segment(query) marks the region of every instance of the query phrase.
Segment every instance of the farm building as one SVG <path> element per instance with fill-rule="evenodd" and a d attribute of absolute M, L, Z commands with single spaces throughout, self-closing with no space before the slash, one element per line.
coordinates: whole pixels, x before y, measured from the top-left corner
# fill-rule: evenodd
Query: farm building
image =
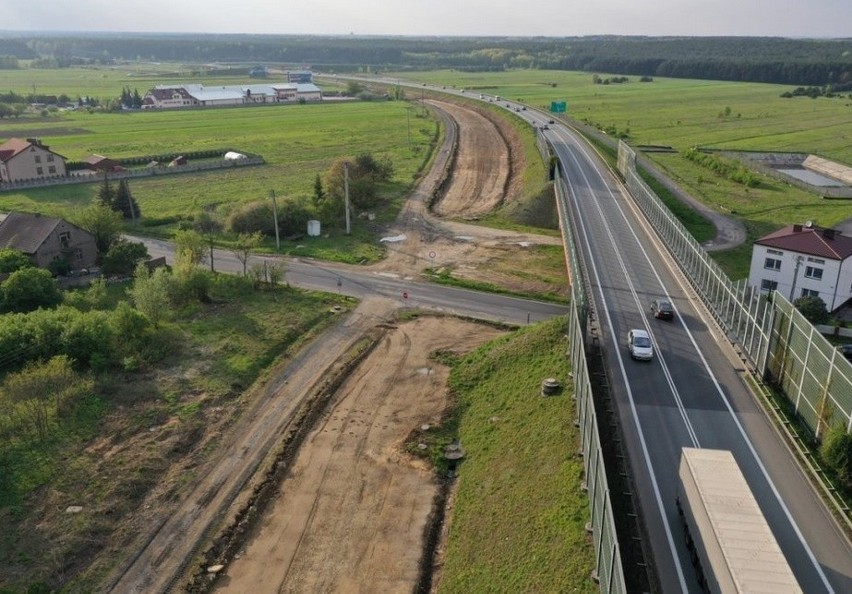
<path fill-rule="evenodd" d="M 322 101 L 322 91 L 311 83 L 282 83 L 280 84 L 263 84 L 216 86 L 205 86 L 200 84 L 178 85 L 160 85 L 148 91 L 143 99 L 142 105 L 143 109 L 164 108 L 233 106 L 238 105 L 275 103 L 291 101 Z"/>
<path fill-rule="evenodd" d="M 100 155 L 94 154 L 83 160 L 87 169 L 94 171 L 106 172 L 121 171 L 124 169 L 119 162 Z"/>

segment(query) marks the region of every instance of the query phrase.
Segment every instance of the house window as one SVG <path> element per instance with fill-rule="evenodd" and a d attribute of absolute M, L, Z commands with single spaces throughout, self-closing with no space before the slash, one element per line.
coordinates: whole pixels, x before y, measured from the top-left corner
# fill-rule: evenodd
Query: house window
<path fill-rule="evenodd" d="M 777 270 L 776 271 L 781 269 L 781 260 L 772 258 L 765 258 L 764 268 L 771 270 Z"/>
<path fill-rule="evenodd" d="M 83 250 L 80 248 L 76 248 L 74 252 L 74 256 L 77 261 L 82 261 L 83 259 Z"/>
<path fill-rule="evenodd" d="M 41 156 L 39 155 L 35 155 L 34 158 L 35 163 L 41 163 Z"/>
<path fill-rule="evenodd" d="M 816 280 L 821 280 L 823 274 L 823 270 L 824 269 L 810 266 L 807 266 L 805 270 L 805 277 Z"/>
<path fill-rule="evenodd" d="M 819 291 L 808 289 L 802 289 L 801 296 L 804 297 L 810 296 L 815 297 L 819 297 Z"/>
<path fill-rule="evenodd" d="M 818 264 L 825 264 L 825 260 L 817 258 L 812 257 L 808 257 L 806 261 Z"/>
<path fill-rule="evenodd" d="M 56 174 L 56 167 L 52 165 L 48 167 L 48 170 L 49 174 Z"/>
<path fill-rule="evenodd" d="M 772 249 L 766 249 L 767 253 L 769 254 L 782 256 L 784 253 L 783 251 Z"/>
<path fill-rule="evenodd" d="M 53 162 L 54 160 L 54 155 L 51 153 L 49 153 L 46 158 L 47 162 Z"/>
<path fill-rule="evenodd" d="M 37 167 L 37 175 L 43 175 L 43 168 L 41 167 Z"/>
<path fill-rule="evenodd" d="M 778 282 L 776 281 L 766 279 L 762 279 L 761 284 L 761 291 L 770 291 L 777 290 Z"/>
<path fill-rule="evenodd" d="M 70 232 L 61 232 L 59 235 L 59 239 L 60 243 L 63 248 L 68 248 L 70 243 Z"/>

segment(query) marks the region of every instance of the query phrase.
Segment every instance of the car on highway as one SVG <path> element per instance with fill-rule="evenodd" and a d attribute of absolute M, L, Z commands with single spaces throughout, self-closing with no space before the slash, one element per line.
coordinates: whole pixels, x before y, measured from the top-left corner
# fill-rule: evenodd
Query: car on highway
<path fill-rule="evenodd" d="M 664 299 L 656 299 L 651 302 L 650 308 L 654 319 L 671 320 L 674 318 L 674 310 L 670 302 Z"/>
<path fill-rule="evenodd" d="M 645 330 L 639 329 L 632 329 L 628 332 L 627 339 L 627 347 L 632 358 L 638 360 L 651 360 L 654 356 L 652 342 L 649 335 Z"/>
<path fill-rule="evenodd" d="M 540 127 L 541 130 L 549 130 L 549 128 L 547 124 L 542 124 Z"/>
<path fill-rule="evenodd" d="M 552 120 L 548 120 L 548 123 L 552 125 L 553 124 L 555 123 L 554 120 L 550 119 Z"/>
<path fill-rule="evenodd" d="M 842 344 L 837 347 L 839 352 L 848 360 L 852 361 L 852 342 L 847 344 Z"/>

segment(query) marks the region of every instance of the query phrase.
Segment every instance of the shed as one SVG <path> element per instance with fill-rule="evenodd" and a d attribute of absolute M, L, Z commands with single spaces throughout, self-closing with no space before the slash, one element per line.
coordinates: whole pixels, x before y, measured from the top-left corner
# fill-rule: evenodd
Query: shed
<path fill-rule="evenodd" d="M 87 169 L 95 171 L 115 171 L 123 169 L 118 161 L 106 157 L 101 155 L 94 154 L 84 159 L 85 164 Z"/>

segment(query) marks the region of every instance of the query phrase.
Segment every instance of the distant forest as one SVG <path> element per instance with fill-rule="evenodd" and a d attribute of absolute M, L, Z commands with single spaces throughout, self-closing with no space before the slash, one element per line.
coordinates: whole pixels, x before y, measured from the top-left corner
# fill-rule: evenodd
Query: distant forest
<path fill-rule="evenodd" d="M 283 64 L 337 72 L 449 68 L 473 71 L 495 71 L 518 68 L 572 70 L 630 75 L 779 83 L 778 84 L 832 86 L 838 90 L 852 89 L 852 39 L 806 39 L 726 37 L 663 37 L 603 36 L 563 38 L 357 37 L 242 35 L 140 34 L 31 34 L 0 32 L 0 67 L 14 67 L 18 60 L 30 60 L 30 66 L 59 67 L 90 63 L 104 64 L 128 61 Z"/>

